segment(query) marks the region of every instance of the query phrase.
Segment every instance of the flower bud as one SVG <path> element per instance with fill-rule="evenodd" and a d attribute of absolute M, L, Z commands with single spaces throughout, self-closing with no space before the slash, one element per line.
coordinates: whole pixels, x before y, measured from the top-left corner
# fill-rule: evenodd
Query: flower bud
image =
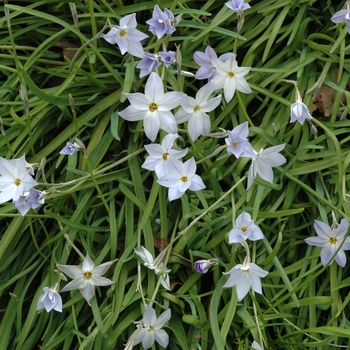
<path fill-rule="evenodd" d="M 203 274 L 208 272 L 209 268 L 213 266 L 218 264 L 218 260 L 216 259 L 211 259 L 207 260 L 199 260 L 194 263 L 194 269 L 198 272 Z"/>

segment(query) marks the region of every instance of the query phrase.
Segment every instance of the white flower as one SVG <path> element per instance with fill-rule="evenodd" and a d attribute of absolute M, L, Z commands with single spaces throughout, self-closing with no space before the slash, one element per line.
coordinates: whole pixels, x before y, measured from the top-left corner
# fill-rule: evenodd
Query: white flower
<path fill-rule="evenodd" d="M 251 287 L 257 294 L 262 294 L 262 290 L 260 278 L 267 276 L 268 272 L 262 269 L 257 265 L 250 262 L 250 260 L 247 256 L 243 264 L 239 264 L 235 266 L 229 271 L 222 274 L 229 274 L 230 276 L 228 280 L 222 288 L 226 288 L 236 286 L 236 290 L 238 299 L 240 302 L 245 296 Z"/>
<path fill-rule="evenodd" d="M 232 55 L 227 61 L 223 62 L 219 59 L 213 59 L 213 65 L 216 69 L 217 73 L 213 80 L 217 89 L 223 88 L 224 92 L 225 100 L 229 103 L 233 97 L 236 89 L 237 90 L 248 94 L 252 92 L 247 82 L 244 77 L 250 71 L 251 67 L 238 67 L 237 62 L 235 56 Z"/>
<path fill-rule="evenodd" d="M 294 104 L 291 105 L 291 116 L 290 123 L 297 121 L 301 124 L 303 124 L 305 120 L 311 120 L 312 118 L 307 107 L 301 100 L 297 100 Z"/>
<path fill-rule="evenodd" d="M 285 157 L 278 153 L 283 150 L 286 144 L 281 144 L 283 145 L 274 146 L 266 149 L 262 149 L 257 153 L 255 158 L 252 159 L 252 163 L 249 169 L 248 175 L 248 179 L 247 190 L 252 186 L 253 181 L 257 174 L 263 179 L 273 184 L 273 174 L 272 167 L 280 166 L 286 162 Z"/>
<path fill-rule="evenodd" d="M 184 163 L 180 161 L 175 159 L 169 161 L 168 167 L 169 173 L 158 179 L 158 183 L 165 187 L 169 187 L 168 197 L 169 201 L 171 201 L 180 198 L 184 194 L 187 189 L 189 189 L 193 191 L 197 191 L 206 188 L 200 176 L 195 174 L 196 166 L 194 158 L 193 157 Z"/>
<path fill-rule="evenodd" d="M 38 301 L 37 310 L 39 310 L 43 308 L 48 312 L 52 310 L 52 309 L 58 311 L 58 312 L 62 312 L 62 299 L 60 295 L 57 291 L 55 287 L 58 287 L 57 283 L 56 285 L 53 289 L 46 287 L 44 287 L 43 291 L 45 292 L 40 296 Z"/>
<path fill-rule="evenodd" d="M 177 125 L 174 116 L 170 110 L 178 106 L 184 94 L 180 92 L 172 92 L 164 93 L 164 87 L 161 78 L 154 72 L 152 72 L 145 86 L 145 93 L 123 93 L 129 100 L 131 105 L 119 113 L 121 117 L 129 121 L 133 121 L 144 120 L 144 127 L 146 136 L 152 141 L 154 141 L 158 133 L 159 127 L 169 133 L 175 134 L 177 131 Z"/>
<path fill-rule="evenodd" d="M 256 156 L 252 147 L 247 138 L 249 132 L 248 127 L 248 122 L 245 122 L 235 127 L 232 131 L 228 131 L 228 138 L 225 139 L 226 144 L 228 153 L 234 154 L 236 158 L 245 157 L 255 158 Z"/>
<path fill-rule="evenodd" d="M 195 98 L 187 96 L 181 102 L 181 108 L 176 112 L 175 117 L 178 124 L 188 121 L 188 130 L 191 137 L 194 142 L 200 135 L 207 135 L 210 131 L 211 124 L 209 116 L 207 113 L 213 110 L 220 104 L 221 100 L 221 95 L 211 99 L 208 99 L 215 89 L 215 84 L 211 81 L 200 89 L 198 91 Z"/>
<path fill-rule="evenodd" d="M 186 155 L 188 150 L 187 148 L 181 151 L 176 150 L 172 149 L 174 141 L 178 138 L 178 134 L 167 134 L 163 139 L 162 144 L 152 144 L 144 146 L 146 150 L 149 154 L 145 161 L 142 165 L 142 167 L 148 170 L 155 171 L 158 178 L 159 178 L 168 173 L 168 161 L 171 159 L 179 159 Z"/>
<path fill-rule="evenodd" d="M 28 172 L 27 165 L 24 154 L 20 159 L 7 160 L 1 157 L 0 158 L 0 192 L 0 204 L 1 204 L 10 200 L 16 201 L 19 200 L 22 195 L 38 184 L 31 176 Z"/>
<path fill-rule="evenodd" d="M 237 218 L 235 224 L 234 228 L 230 231 L 229 236 L 229 243 L 239 243 L 248 239 L 254 241 L 259 240 L 265 238 L 260 228 L 256 225 L 255 225 L 253 219 L 252 221 L 249 213 L 243 211 Z"/>
<path fill-rule="evenodd" d="M 136 345 L 142 342 L 143 349 L 149 349 L 153 345 L 155 341 L 159 343 L 163 348 L 167 347 L 169 343 L 169 336 L 165 331 L 161 329 L 165 323 L 169 321 L 171 317 L 171 310 L 169 309 L 165 310 L 157 319 L 155 311 L 151 306 L 147 305 L 145 307 L 145 312 L 143 317 L 142 326 L 138 326 L 138 329 L 134 331 L 129 340 L 128 343 L 131 342 L 133 337 L 136 337 L 132 344 Z"/>
<path fill-rule="evenodd" d="M 160 279 L 161 284 L 165 289 L 170 290 L 170 281 L 168 273 L 172 270 L 166 268 L 164 269 L 164 265 L 162 261 L 164 257 L 164 255 L 162 251 L 154 261 L 152 254 L 147 250 L 147 249 L 142 246 L 141 245 L 141 250 L 139 251 L 135 249 L 134 250 L 137 255 L 141 257 L 141 258 L 144 262 L 144 265 L 150 269 L 155 271 L 156 276 L 157 275 L 162 271 L 164 270 L 163 275 L 162 273 L 161 280 Z"/>
<path fill-rule="evenodd" d="M 263 350 L 263 348 L 255 341 L 254 340 L 251 346 L 252 349 L 259 350 Z"/>
<path fill-rule="evenodd" d="M 82 266 L 68 265 L 64 265 L 56 264 L 57 268 L 74 280 L 70 282 L 59 292 L 69 291 L 75 289 L 79 289 L 82 294 L 87 301 L 90 306 L 91 306 L 90 302 L 91 298 L 95 295 L 94 286 L 107 286 L 116 283 L 104 277 L 101 277 L 116 260 L 110 261 L 95 267 L 94 263 L 91 259 L 88 254 L 87 254 L 83 262 Z"/>
<path fill-rule="evenodd" d="M 120 50 L 123 55 L 127 52 L 136 57 L 143 58 L 144 54 L 144 51 L 141 44 L 141 41 L 149 37 L 145 34 L 136 29 L 137 24 L 136 19 L 136 14 L 134 13 L 123 17 L 120 21 L 120 26 L 114 27 L 105 35 L 103 37 L 106 41 L 112 44 L 116 44 L 119 46 Z"/>
<path fill-rule="evenodd" d="M 347 219 L 343 218 L 337 228 L 331 227 L 325 223 L 321 221 L 315 220 L 314 227 L 318 237 L 310 237 L 304 240 L 310 245 L 322 247 L 321 254 L 321 261 L 324 266 L 329 263 L 332 258 L 338 249 L 340 245 L 342 245 L 335 257 L 335 261 L 342 267 L 344 267 L 346 263 L 346 256 L 343 250 L 350 250 L 350 237 L 344 237 L 347 233 L 349 224 Z M 334 261 L 333 259 L 331 263 Z"/>

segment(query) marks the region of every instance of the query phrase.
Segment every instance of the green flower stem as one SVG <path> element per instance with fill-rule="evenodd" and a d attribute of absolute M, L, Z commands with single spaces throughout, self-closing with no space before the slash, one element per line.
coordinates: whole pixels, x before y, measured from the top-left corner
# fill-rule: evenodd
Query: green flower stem
<path fill-rule="evenodd" d="M 77 253 L 84 261 L 85 257 L 72 241 L 67 233 L 66 234 L 65 232 L 64 237 L 67 242 Z"/>
<path fill-rule="evenodd" d="M 207 214 L 218 204 L 232 192 L 233 192 L 234 189 L 246 179 L 246 176 L 244 176 L 229 190 L 212 205 L 207 209 L 200 215 L 190 223 L 188 227 L 182 231 L 178 233 L 178 235 L 182 235 L 189 231 L 191 227 L 197 223 L 201 218 Z"/>
<path fill-rule="evenodd" d="M 94 175 L 93 170 L 90 162 L 88 157 L 86 162 L 91 176 L 91 178 L 94 184 L 101 199 L 108 213 L 109 213 L 110 209 L 99 186 Z"/>
<path fill-rule="evenodd" d="M 239 91 L 236 91 L 236 95 L 238 100 L 239 107 L 240 106 L 243 113 L 246 119 L 250 125 L 250 126 L 254 126 L 254 125 L 246 111 L 245 107 L 241 98 L 240 93 Z"/>

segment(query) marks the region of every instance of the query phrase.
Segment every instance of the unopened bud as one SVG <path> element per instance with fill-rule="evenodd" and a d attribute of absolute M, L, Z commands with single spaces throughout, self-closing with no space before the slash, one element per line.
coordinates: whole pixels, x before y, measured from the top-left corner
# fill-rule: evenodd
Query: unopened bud
<path fill-rule="evenodd" d="M 26 88 L 22 83 L 19 91 L 20 97 L 23 103 L 26 114 L 27 115 L 29 115 L 29 106 L 27 94 Z"/>
<path fill-rule="evenodd" d="M 348 114 L 347 110 L 344 110 L 342 113 L 342 114 L 339 120 L 342 121 L 344 121 L 346 118 Z"/>
<path fill-rule="evenodd" d="M 75 107 L 74 100 L 71 94 L 69 94 L 69 101 L 70 105 L 73 115 L 75 115 L 76 111 L 75 112 Z"/>
<path fill-rule="evenodd" d="M 74 24 L 77 29 L 79 26 L 78 18 L 78 14 L 77 12 L 75 3 L 69 3 L 69 5 L 71 12 Z"/>
<path fill-rule="evenodd" d="M 316 140 L 317 136 L 318 138 L 318 132 L 314 124 L 310 122 L 309 123 L 309 124 L 311 132 Z"/>

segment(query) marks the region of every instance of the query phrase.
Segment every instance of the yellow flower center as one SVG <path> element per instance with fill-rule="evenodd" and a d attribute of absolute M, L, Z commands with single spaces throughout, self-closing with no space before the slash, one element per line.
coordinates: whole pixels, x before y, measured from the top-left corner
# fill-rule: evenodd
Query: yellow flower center
<path fill-rule="evenodd" d="M 122 37 L 126 34 L 127 34 L 126 30 L 122 29 L 122 31 L 121 29 L 119 33 L 120 37 Z"/>
<path fill-rule="evenodd" d="M 197 104 L 194 108 L 194 112 L 197 112 L 200 108 L 199 104 L 198 106 Z"/>
<path fill-rule="evenodd" d="M 337 243 L 337 238 L 335 237 L 330 237 L 329 240 L 329 242 L 333 244 Z"/>
<path fill-rule="evenodd" d="M 182 176 L 181 179 L 181 181 L 186 182 L 188 181 L 188 177 L 186 176 Z"/>
<path fill-rule="evenodd" d="M 169 154 L 170 153 L 163 153 L 163 160 L 166 161 Z"/>
<path fill-rule="evenodd" d="M 233 147 L 237 147 L 238 143 L 237 141 L 233 141 L 232 143 Z"/>
<path fill-rule="evenodd" d="M 152 102 L 149 106 L 149 110 L 152 112 L 156 111 L 158 109 L 158 105 L 156 103 Z"/>
<path fill-rule="evenodd" d="M 241 229 L 244 233 L 245 232 L 247 231 L 247 227 L 246 226 L 242 226 Z"/>
<path fill-rule="evenodd" d="M 16 186 L 20 186 L 22 181 L 20 180 L 22 179 L 16 178 L 14 182 Z"/>
<path fill-rule="evenodd" d="M 234 72 L 230 71 L 227 73 L 230 78 L 233 78 L 234 76 Z"/>
<path fill-rule="evenodd" d="M 84 275 L 84 279 L 91 279 L 92 277 L 92 273 L 88 271 L 89 272 L 85 272 Z"/>

